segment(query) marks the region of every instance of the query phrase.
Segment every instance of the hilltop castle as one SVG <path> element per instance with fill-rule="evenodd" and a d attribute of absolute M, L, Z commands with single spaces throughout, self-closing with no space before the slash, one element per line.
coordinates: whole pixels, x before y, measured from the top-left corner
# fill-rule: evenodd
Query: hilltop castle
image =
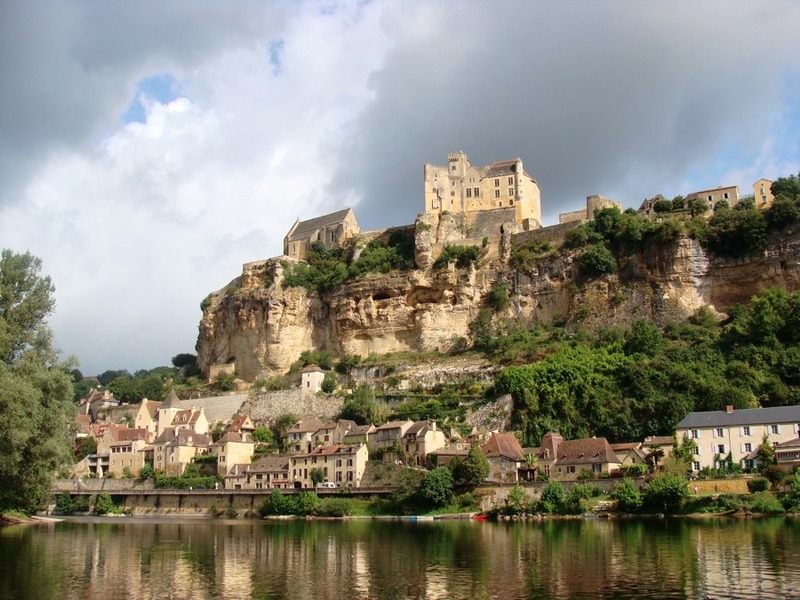
<path fill-rule="evenodd" d="M 541 203 L 540 192 L 537 182 L 524 171 L 522 160 L 518 158 L 482 166 L 472 166 L 464 151 L 449 153 L 447 166 L 426 164 L 424 168 L 425 202 L 425 212 L 447 212 L 465 214 L 475 212 L 514 207 L 517 222 L 526 230 L 541 228 Z"/>

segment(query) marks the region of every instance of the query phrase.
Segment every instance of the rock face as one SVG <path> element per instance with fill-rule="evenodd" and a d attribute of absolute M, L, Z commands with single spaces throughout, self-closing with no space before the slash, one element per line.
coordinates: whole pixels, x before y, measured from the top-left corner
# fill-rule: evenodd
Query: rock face
<path fill-rule="evenodd" d="M 641 317 L 660 323 L 682 320 L 704 305 L 720 313 L 771 286 L 800 290 L 800 234 L 776 240 L 764 254 L 736 260 L 710 257 L 696 241 L 683 237 L 670 244 L 655 246 L 621 261 L 619 273 L 590 281 L 580 275 L 576 260 L 578 253 L 557 253 L 541 259 L 528 274 L 508 267 L 509 251 L 514 242 L 514 229 L 500 227 L 494 237 L 473 238 L 468 226 L 451 215 L 427 215 L 416 223 L 416 271 L 371 275 L 347 282 L 321 297 L 302 288 L 283 286 L 281 258 L 245 264 L 241 276 L 224 289 L 210 294 L 205 302 L 197 346 L 199 366 L 206 372 L 214 364 L 235 362 L 239 377 L 248 381 L 285 372 L 303 350 L 320 349 L 363 356 L 401 351 L 446 351 L 469 337 L 469 324 L 475 320 L 492 286 L 499 280 L 506 281 L 512 298 L 508 309 L 494 319 L 515 318 L 530 323 L 579 322 L 588 327 L 626 323 Z M 432 269 L 435 258 L 446 243 L 473 244 L 482 247 L 481 267 Z"/>

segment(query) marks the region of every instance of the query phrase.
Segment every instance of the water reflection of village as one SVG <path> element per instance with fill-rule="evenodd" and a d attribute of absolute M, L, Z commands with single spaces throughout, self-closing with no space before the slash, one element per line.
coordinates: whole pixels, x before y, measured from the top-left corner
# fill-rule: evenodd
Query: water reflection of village
<path fill-rule="evenodd" d="M 21 562 L 51 576 L 24 582 L 28 597 L 123 598 L 343 598 L 636 597 L 736 597 L 783 598 L 800 588 L 800 526 L 793 521 L 780 519 L 747 521 L 621 521 L 583 520 L 501 524 L 460 522 L 408 523 L 369 521 L 331 522 L 220 522 L 63 524 L 48 531 L 31 531 L 30 542 L 22 545 Z"/>

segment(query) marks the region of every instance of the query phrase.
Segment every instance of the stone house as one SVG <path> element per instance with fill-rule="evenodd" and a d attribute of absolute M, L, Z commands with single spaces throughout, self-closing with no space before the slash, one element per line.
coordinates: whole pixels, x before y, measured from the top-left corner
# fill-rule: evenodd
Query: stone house
<path fill-rule="evenodd" d="M 335 423 L 326 423 L 317 431 L 312 436 L 312 441 L 313 447 L 323 445 L 341 444 L 349 429 L 355 426 L 355 422 L 348 420 L 340 420 Z"/>
<path fill-rule="evenodd" d="M 687 204 L 693 200 L 698 199 L 705 201 L 708 207 L 708 211 L 714 210 L 720 202 L 725 201 L 732 209 L 739 201 L 739 195 L 738 186 L 724 186 L 711 189 L 698 191 L 687 194 L 685 198 Z"/>
<path fill-rule="evenodd" d="M 487 480 L 497 482 L 517 482 L 519 478 L 518 472 L 524 457 L 523 450 L 515 435 L 508 433 L 493 433 L 483 446 L 482 450 L 489 463 L 490 473 Z"/>
<path fill-rule="evenodd" d="M 354 425 L 343 435 L 342 443 L 349 444 L 368 444 L 368 436 L 375 431 L 375 426 L 371 424 L 362 426 Z"/>
<path fill-rule="evenodd" d="M 212 442 L 210 437 L 206 434 L 198 434 L 186 429 L 176 431 L 173 427 L 167 427 L 152 444 L 153 462 L 153 468 L 158 471 L 163 471 L 169 476 L 181 476 L 186 466 L 191 463 L 193 457 L 198 455 L 207 454 Z"/>
<path fill-rule="evenodd" d="M 785 442 L 780 442 L 773 445 L 777 464 L 790 472 L 800 464 L 800 436 Z"/>
<path fill-rule="evenodd" d="M 369 456 L 367 446 L 363 444 L 353 445 L 338 444 L 340 445 L 320 446 L 315 448 L 306 454 L 292 455 L 290 461 L 291 476 L 294 488 L 312 488 L 311 471 L 316 468 L 322 469 L 324 476 L 324 481 L 333 482 L 338 487 L 359 487 Z"/>
<path fill-rule="evenodd" d="M 609 444 L 617 458 L 620 466 L 634 465 L 639 464 L 646 464 L 646 454 L 642 447 L 642 442 L 631 442 L 627 443 Z"/>
<path fill-rule="evenodd" d="M 225 489 L 288 489 L 293 486 L 289 476 L 290 455 L 268 455 L 260 458 L 251 464 L 238 464 L 234 466 L 225 478 Z"/>
<path fill-rule="evenodd" d="M 424 164 L 424 175 L 425 212 L 466 214 L 513 207 L 516 221 L 527 230 L 541 228 L 541 199 L 538 184 L 524 169 L 522 160 L 518 158 L 475 167 L 463 151 L 448 153 L 448 165 Z"/>
<path fill-rule="evenodd" d="M 774 197 L 771 190 L 772 181 L 767 179 L 761 178 L 753 184 L 754 200 L 756 208 L 763 210 L 770 209 L 774 202 Z"/>
<path fill-rule="evenodd" d="M 203 434 L 208 433 L 209 427 L 208 421 L 204 413 L 203 409 L 198 409 L 194 408 L 179 410 L 175 415 L 170 425 L 179 430 L 185 429 L 197 433 Z"/>
<path fill-rule="evenodd" d="M 235 465 L 251 463 L 252 457 L 255 449 L 255 445 L 250 435 L 246 433 L 229 431 L 221 438 L 210 446 L 210 452 L 217 456 L 217 474 L 224 478 Z"/>
<path fill-rule="evenodd" d="M 619 459 L 605 438 L 588 438 L 573 440 L 566 440 L 558 433 L 548 432 L 543 438 L 538 454 L 538 462 L 540 471 L 548 475 L 551 480 L 572 480 L 579 479 L 582 472 L 587 472 L 592 474 L 596 477 L 618 470 L 621 464 Z"/>
<path fill-rule="evenodd" d="M 425 421 L 414 422 L 406 431 L 403 437 L 402 444 L 402 449 L 406 455 L 408 463 L 418 466 L 425 466 L 427 461 L 427 455 L 445 446 L 446 442 L 444 434 L 437 426 L 435 422 Z"/>
<path fill-rule="evenodd" d="M 754 468 L 757 464 L 755 452 L 764 439 L 768 439 L 772 444 L 782 444 L 797 438 L 800 433 L 800 405 L 736 410 L 732 406 L 727 406 L 726 410 L 697 412 L 690 413 L 676 425 L 676 436 L 680 442 L 686 437 L 693 440 L 698 445 L 692 461 L 692 471 L 698 471 L 705 467 L 714 468 L 728 459 L 735 464 L 741 464 L 746 468 Z"/>
<path fill-rule="evenodd" d="M 392 421 L 384 424 L 378 427 L 368 435 L 368 440 L 367 442 L 370 453 L 375 452 L 383 448 L 390 448 L 396 445 L 398 449 L 402 449 L 402 443 L 404 435 L 413 424 L 409 419 L 404 421 Z"/>
<path fill-rule="evenodd" d="M 125 428 L 117 430 L 116 441 L 109 446 L 109 457 L 108 474 L 119 478 L 124 476 L 126 471 L 135 477 L 145 465 L 145 448 L 148 444 L 149 434 L 146 429 L 133 429 Z"/>
<path fill-rule="evenodd" d="M 303 368 L 301 375 L 301 388 L 304 393 L 315 394 L 322 390 L 322 384 L 325 377 L 325 373 L 321 368 L 316 365 L 311 364 Z"/>
<path fill-rule="evenodd" d="M 138 428 L 145 428 L 151 435 L 153 439 L 158 436 L 158 412 L 161 406 L 161 402 L 154 401 L 143 398 L 140 405 L 134 420 L 134 425 Z"/>
<path fill-rule="evenodd" d="M 303 221 L 297 220 L 284 238 L 284 255 L 299 260 L 304 260 L 312 243 L 319 241 L 328 249 L 340 246 L 349 239 L 360 233 L 360 229 L 353 210 L 348 208 L 333 213 Z"/>
<path fill-rule="evenodd" d="M 324 422 L 315 418 L 309 419 L 302 419 L 293 425 L 287 432 L 287 447 L 290 453 L 309 453 L 314 446 L 313 435 L 325 426 Z"/>
<path fill-rule="evenodd" d="M 229 432 L 247 433 L 252 434 L 255 430 L 255 426 L 252 420 L 249 416 L 237 414 L 232 419 L 226 430 Z"/>

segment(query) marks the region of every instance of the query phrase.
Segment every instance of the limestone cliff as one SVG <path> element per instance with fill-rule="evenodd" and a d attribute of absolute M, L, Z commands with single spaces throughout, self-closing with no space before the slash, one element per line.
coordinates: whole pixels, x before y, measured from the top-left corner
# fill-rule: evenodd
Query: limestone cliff
<path fill-rule="evenodd" d="M 246 264 L 240 277 L 205 300 L 197 345 L 199 364 L 206 374 L 212 365 L 234 362 L 239 376 L 248 381 L 286 371 L 303 350 L 314 348 L 365 356 L 400 351 L 448 350 L 461 338 L 468 338 L 469 324 L 476 318 L 492 285 L 501 279 L 507 282 L 513 300 L 503 317 L 518 318 L 530 323 L 558 320 L 592 326 L 624 323 L 642 317 L 661 323 L 684 319 L 704 304 L 723 314 L 733 304 L 744 302 L 764 288 L 778 286 L 793 290 L 800 289 L 800 234 L 777 239 L 764 254 L 733 260 L 710 257 L 696 241 L 683 237 L 667 245 L 655 245 L 622 261 L 618 274 L 591 280 L 581 277 L 575 260 L 578 253 L 558 252 L 540 259 L 530 273 L 517 272 L 508 266 L 509 249 L 518 237 L 528 239 L 533 232 L 516 235 L 514 223 L 493 223 L 476 231 L 493 233 L 476 237 L 474 226 L 459 215 L 425 215 L 416 223 L 416 271 L 371 275 L 345 283 L 321 297 L 302 288 L 283 286 L 282 272 L 286 257 Z M 432 269 L 433 260 L 447 243 L 472 244 L 483 248 L 479 267 Z"/>

